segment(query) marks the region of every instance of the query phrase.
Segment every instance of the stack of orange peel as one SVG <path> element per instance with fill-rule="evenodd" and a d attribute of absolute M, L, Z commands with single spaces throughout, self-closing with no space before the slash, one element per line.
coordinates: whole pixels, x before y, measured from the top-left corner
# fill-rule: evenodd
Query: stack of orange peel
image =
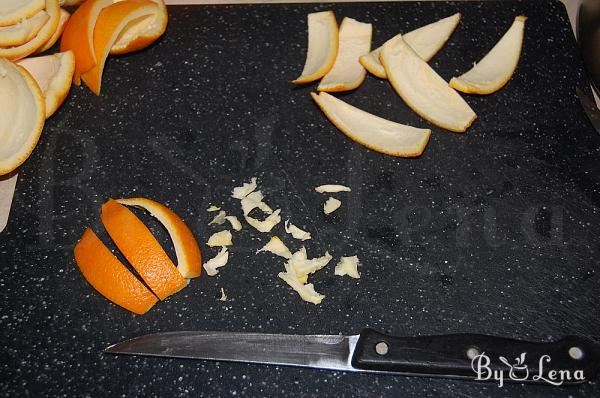
<path fill-rule="evenodd" d="M 198 277 L 201 273 L 201 255 L 199 246 L 191 231 L 177 214 L 160 203 L 144 198 L 133 198 L 129 199 L 109 200 L 102 206 L 101 220 L 111 239 L 139 276 L 141 281 L 124 265 L 96 235 L 91 228 L 87 228 L 73 250 L 76 262 L 86 280 L 100 293 L 114 303 L 136 314 L 143 314 L 152 308 L 159 299 L 163 300 L 187 286 L 189 279 Z M 173 242 L 177 259 L 177 267 L 171 260 L 160 244 L 142 221 L 125 206 L 131 206 L 144 209 L 152 214 L 167 230 Z"/>
<path fill-rule="evenodd" d="M 168 18 L 166 7 L 163 0 L 87 0 L 75 11 L 67 23 L 61 39 L 60 47 L 61 51 L 73 51 L 76 61 L 73 82 L 79 85 L 82 79 L 86 84 L 96 95 L 100 95 L 102 74 L 106 60 L 109 54 L 124 54 L 143 49 L 150 45 L 163 34 L 166 29 Z"/>
<path fill-rule="evenodd" d="M 79 84 L 82 79 L 95 94 L 100 95 L 103 70 L 108 54 L 124 54 L 140 50 L 150 45 L 162 35 L 166 29 L 168 19 L 167 10 L 163 0 L 60 0 L 0 0 L 0 136 L 4 136 L 4 151 L 0 151 L 0 175 L 11 173 L 27 159 L 34 149 L 40 137 L 46 119 L 58 109 L 68 95 L 72 82 Z M 36 57 L 28 56 L 50 50 L 60 38 L 60 53 Z M 72 15 L 60 6 L 74 6 L 82 3 Z"/>

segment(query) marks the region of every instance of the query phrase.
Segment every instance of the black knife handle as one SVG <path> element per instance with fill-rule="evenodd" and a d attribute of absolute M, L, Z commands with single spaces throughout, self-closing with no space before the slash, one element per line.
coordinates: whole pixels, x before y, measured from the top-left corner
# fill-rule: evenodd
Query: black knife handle
<path fill-rule="evenodd" d="M 558 341 L 545 343 L 532 342 L 475 334 L 461 334 L 414 337 L 395 337 L 383 334 L 370 329 L 364 329 L 360 335 L 352 357 L 352 365 L 356 368 L 364 370 L 462 378 L 495 381 L 501 376 L 504 382 L 534 382 L 552 384 L 548 380 L 561 384 L 554 385 L 578 384 L 594 378 L 600 369 L 600 345 L 586 338 L 574 336 L 568 336 Z M 567 370 L 570 376 L 567 380 Z"/>

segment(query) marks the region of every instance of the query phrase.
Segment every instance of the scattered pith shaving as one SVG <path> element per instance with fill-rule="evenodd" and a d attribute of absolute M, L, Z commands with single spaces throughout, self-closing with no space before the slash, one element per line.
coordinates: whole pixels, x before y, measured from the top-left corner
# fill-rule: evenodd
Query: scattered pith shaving
<path fill-rule="evenodd" d="M 265 232 L 270 232 L 273 227 L 278 224 L 281 220 L 280 214 L 281 210 L 277 209 L 263 221 L 258 220 L 249 216 L 245 216 L 245 220 L 252 226 L 260 232 L 267 233 Z"/>
<path fill-rule="evenodd" d="M 285 266 L 287 272 L 279 272 L 278 277 L 285 281 L 289 286 L 297 292 L 304 301 L 310 302 L 314 304 L 320 304 L 322 300 L 325 296 L 316 292 L 313 284 L 304 284 L 300 281 L 291 268 L 287 263 Z"/>
<path fill-rule="evenodd" d="M 309 232 L 302 230 L 296 226 L 292 224 L 291 224 L 288 219 L 285 223 L 285 231 L 290 234 L 291 234 L 293 238 L 303 241 L 311 239 L 311 235 Z"/>
<path fill-rule="evenodd" d="M 224 218 L 228 221 L 229 221 L 232 227 L 235 231 L 239 231 L 242 230 L 242 226 L 240 222 L 236 216 L 228 216 Z"/>
<path fill-rule="evenodd" d="M 341 257 L 340 261 L 336 266 L 334 271 L 335 275 L 342 276 L 347 275 L 353 278 L 358 279 L 360 278 L 360 274 L 358 271 L 359 260 L 357 256 L 351 256 L 349 257 Z"/>
<path fill-rule="evenodd" d="M 219 225 L 223 224 L 226 220 L 226 212 L 224 211 L 219 211 L 219 213 L 214 217 L 212 221 L 210 221 L 208 225 L 216 224 Z"/>
<path fill-rule="evenodd" d="M 213 258 L 207 261 L 203 266 L 208 276 L 214 276 L 218 274 L 218 270 L 217 269 L 227 264 L 228 260 L 228 252 L 226 247 L 222 247 L 218 254 Z"/>
<path fill-rule="evenodd" d="M 324 256 L 311 259 L 307 258 L 306 250 L 304 247 L 293 254 L 287 263 L 301 282 L 306 283 L 308 275 L 314 273 L 323 268 L 331 261 L 332 257 L 327 251 Z"/>
<path fill-rule="evenodd" d="M 241 199 L 241 203 L 242 209 L 244 215 L 248 215 L 253 209 L 258 208 L 267 214 L 272 214 L 273 212 L 271 208 L 267 204 L 262 201 L 264 197 L 260 191 L 255 191 L 250 193 L 245 197 Z"/>
<path fill-rule="evenodd" d="M 295 270 L 295 267 L 300 264 L 307 260 L 307 253 L 305 247 L 302 247 L 301 249 L 293 253 L 291 257 L 286 264 L 294 273 L 300 282 L 304 284 L 307 283 L 308 278 L 308 274 L 300 275 L 299 272 Z"/>
<path fill-rule="evenodd" d="M 244 183 L 243 186 L 234 188 L 232 192 L 232 197 L 237 199 L 241 199 L 245 197 L 255 190 L 257 187 L 257 178 L 253 177 L 249 183 Z"/>
<path fill-rule="evenodd" d="M 308 276 L 322 269 L 332 260 L 332 256 L 327 252 L 323 256 L 309 259 L 305 247 L 293 253 L 289 249 L 278 236 L 272 236 L 270 240 L 260 249 L 256 253 L 267 251 L 278 256 L 285 258 L 285 272 L 278 273 L 278 277 L 284 281 L 294 290 L 298 293 L 302 300 L 315 304 L 320 304 L 325 296 L 315 291 L 313 283 L 308 283 Z M 269 233 L 281 220 L 281 209 L 273 210 L 263 201 L 264 197 L 257 184 L 257 178 L 253 177 L 251 181 L 233 189 L 232 194 L 233 198 L 239 199 L 246 222 L 261 233 Z M 211 235 L 206 245 L 213 247 L 221 246 L 219 253 L 203 265 L 208 276 L 213 276 L 219 273 L 218 269 L 228 263 L 229 253 L 226 246 L 232 245 L 232 234 L 228 229 Z M 358 269 L 359 261 L 357 256 L 342 257 L 335 269 L 335 275 L 347 275 L 354 278 L 361 278 Z M 236 216 L 229 216 L 219 207 L 211 205 L 206 211 L 213 212 L 219 212 L 208 225 L 215 224 L 220 225 L 228 221 L 234 231 L 242 230 L 242 225 Z M 303 241 L 311 239 L 311 233 L 296 226 L 288 220 L 284 224 L 285 231 L 295 239 Z M 320 193 L 350 192 L 351 188 L 341 185 L 327 184 L 314 188 Z M 341 207 L 341 201 L 330 196 L 324 204 L 324 214 L 329 214 Z M 267 215 L 265 219 L 260 220 L 248 215 L 257 208 Z M 220 301 L 226 301 L 227 297 L 222 287 Z"/>
<path fill-rule="evenodd" d="M 212 234 L 214 235 L 211 235 L 207 243 L 207 245 L 211 247 L 228 246 L 233 244 L 232 241 L 232 236 L 230 231 L 229 230 L 225 230 Z"/>
<path fill-rule="evenodd" d="M 342 185 L 334 184 L 324 184 L 326 185 L 322 185 L 315 188 L 315 191 L 319 193 L 327 193 L 346 192 L 350 192 L 351 190 L 350 188 Z"/>
<path fill-rule="evenodd" d="M 285 244 L 276 236 L 272 236 L 268 243 L 256 252 L 257 254 L 261 252 L 267 251 L 284 258 L 289 259 L 292 257 L 292 254 Z"/>
<path fill-rule="evenodd" d="M 341 201 L 332 197 L 330 197 L 324 204 L 324 213 L 326 214 L 330 214 L 338 209 L 341 205 Z"/>

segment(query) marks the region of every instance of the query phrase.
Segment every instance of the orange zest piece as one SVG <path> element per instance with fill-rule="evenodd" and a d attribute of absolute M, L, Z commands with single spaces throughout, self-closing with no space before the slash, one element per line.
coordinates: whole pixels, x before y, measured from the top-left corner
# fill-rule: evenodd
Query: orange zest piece
<path fill-rule="evenodd" d="M 201 252 L 197 242 L 192 232 L 177 214 L 165 206 L 152 200 L 144 198 L 132 198 L 128 199 L 117 199 L 119 203 L 129 206 L 133 206 L 142 208 L 146 210 L 161 223 L 167 230 L 173 242 L 178 262 L 177 268 L 183 277 L 188 278 L 194 278 L 200 276 L 202 267 Z"/>
<path fill-rule="evenodd" d="M 142 314 L 148 311 L 158 300 L 113 254 L 100 240 L 91 229 L 87 228 L 81 239 L 74 248 L 74 255 L 77 264 L 87 281 L 101 294 L 114 303 L 136 314 Z"/>
<path fill-rule="evenodd" d="M 81 78 L 86 84 L 96 95 L 100 95 L 101 85 L 101 80 L 106 59 L 113 45 L 116 41 L 120 34 L 129 24 L 140 21 L 144 18 L 152 18 L 157 12 L 158 7 L 156 3 L 148 0 L 138 2 L 126 1 L 118 2 L 107 7 L 102 10 L 96 22 L 93 34 L 93 42 L 95 65 L 89 70 L 82 73 Z M 86 1 L 81 7 L 87 6 Z"/>
<path fill-rule="evenodd" d="M 73 78 L 73 82 L 78 85 L 80 84 L 80 78 L 81 74 L 90 70 L 96 65 L 96 59 L 94 49 L 94 42 L 93 38 L 95 25 L 102 9 L 114 3 L 113 0 L 86 0 L 71 16 L 67 22 L 61 38 L 60 51 L 63 52 L 72 50 L 75 56 L 76 62 L 76 68 Z"/>
<path fill-rule="evenodd" d="M 168 21 L 168 12 L 164 0 L 152 0 L 157 6 L 157 11 L 153 18 L 144 18 L 140 21 L 128 25 L 119 35 L 116 41 L 111 47 L 110 54 L 117 55 L 129 53 L 143 49 L 147 47 L 157 40 L 166 30 Z M 126 0 L 132 2 L 145 2 L 145 0 Z"/>
<path fill-rule="evenodd" d="M 184 288 L 188 283 L 181 275 L 160 244 L 146 226 L 137 216 L 124 206 L 114 200 L 109 200 L 102 207 L 101 219 L 108 233 L 123 255 L 131 264 L 152 291 L 162 300 Z"/>

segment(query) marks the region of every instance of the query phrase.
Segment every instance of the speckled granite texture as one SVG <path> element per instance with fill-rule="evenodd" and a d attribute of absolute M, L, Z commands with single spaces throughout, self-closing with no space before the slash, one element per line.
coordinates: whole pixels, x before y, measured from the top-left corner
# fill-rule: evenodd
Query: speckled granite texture
<path fill-rule="evenodd" d="M 600 397 L 598 381 L 573 388 L 491 384 L 433 379 L 367 375 L 225 363 L 105 356 L 101 351 L 110 344 L 145 333 L 189 329 L 314 334 L 355 334 L 366 326 L 401 335 L 471 332 L 545 341 L 571 333 L 600 338 L 600 213 L 600 137 L 592 128 L 575 98 L 575 87 L 585 87 L 581 64 L 564 8 L 557 0 L 492 3 L 435 3 L 171 7 L 168 34 L 147 51 L 109 60 L 99 99 L 83 87 L 74 87 L 68 101 L 48 123 L 39 145 L 21 171 L 11 221 L 0 239 L 0 392 L 3 396 L 102 397 L 246 396 L 451 397 Z M 374 24 L 374 46 L 400 31 L 407 31 L 459 11 L 464 15 L 453 37 L 431 64 L 447 79 L 467 69 L 494 44 L 518 14 L 528 15 L 524 51 L 516 75 L 501 92 L 487 97 L 466 97 L 480 117 L 465 135 L 454 134 L 431 126 L 409 110 L 386 82 L 369 76 L 357 91 L 340 95 L 342 99 L 385 118 L 434 130 L 431 141 L 421 159 L 398 159 L 373 153 L 347 139 L 328 122 L 309 97 L 312 87 L 295 88 L 288 82 L 301 72 L 305 57 L 307 12 L 327 9 Z M 107 302 L 86 283 L 73 262 L 72 247 L 89 224 L 106 239 L 99 221 L 99 207 L 107 198 L 142 195 L 162 201 L 184 217 L 202 242 L 218 229 L 206 227 L 211 216 L 204 211 L 211 203 L 239 213 L 236 202 L 227 197 L 232 187 L 257 175 L 268 202 L 314 235 L 307 248 L 315 256 L 328 250 L 336 257 L 357 254 L 362 259 L 361 280 L 334 277 L 332 265 L 312 278 L 317 290 L 327 295 L 321 306 L 304 303 L 276 277 L 283 262 L 267 254 L 253 255 L 268 237 L 248 229 L 235 236 L 230 262 L 216 278 L 203 277 L 144 316 L 135 316 Z M 330 218 L 321 214 L 324 197 L 312 191 L 314 186 L 331 182 L 351 185 L 353 192 L 336 195 L 344 205 Z M 146 215 L 141 215 L 166 243 L 166 233 Z M 218 301 L 223 286 L 230 299 Z M 216 253 L 204 247 L 205 257 Z"/>

